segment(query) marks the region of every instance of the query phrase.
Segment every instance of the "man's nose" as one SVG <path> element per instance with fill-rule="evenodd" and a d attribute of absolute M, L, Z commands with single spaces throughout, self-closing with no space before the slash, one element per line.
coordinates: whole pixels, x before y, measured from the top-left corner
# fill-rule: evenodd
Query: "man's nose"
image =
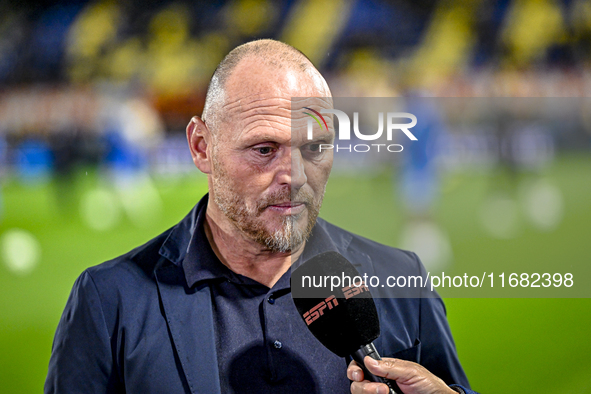
<path fill-rule="evenodd" d="M 306 177 L 303 159 L 300 150 L 291 148 L 283 159 L 283 170 L 280 176 L 280 183 L 289 185 L 293 192 L 299 190 L 307 181 L 307 177 Z"/>

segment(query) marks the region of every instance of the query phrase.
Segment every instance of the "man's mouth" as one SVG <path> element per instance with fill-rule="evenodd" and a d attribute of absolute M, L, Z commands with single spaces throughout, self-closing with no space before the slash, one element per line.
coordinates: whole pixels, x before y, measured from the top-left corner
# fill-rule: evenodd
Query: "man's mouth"
<path fill-rule="evenodd" d="M 278 203 L 270 205 L 267 208 L 283 215 L 297 215 L 303 212 L 306 208 L 306 202 L 301 202 L 287 201 L 289 202 Z"/>

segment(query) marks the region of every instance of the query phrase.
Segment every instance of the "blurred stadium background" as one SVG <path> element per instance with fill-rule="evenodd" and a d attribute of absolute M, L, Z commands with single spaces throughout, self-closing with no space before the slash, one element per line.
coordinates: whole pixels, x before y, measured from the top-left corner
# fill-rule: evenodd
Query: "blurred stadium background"
<path fill-rule="evenodd" d="M 306 53 L 326 77 L 336 97 L 404 97 L 409 104 L 415 96 L 464 98 L 437 100 L 445 108 L 444 133 L 434 126 L 424 128 L 421 148 L 396 161 L 369 160 L 354 163 L 340 158 L 329 183 L 322 215 L 345 228 L 384 243 L 416 250 L 431 270 L 453 273 L 495 271 L 538 266 L 565 272 L 573 265 L 590 263 L 591 203 L 591 102 L 584 98 L 591 90 L 591 0 L 409 1 L 361 0 L 111 1 L 62 1 L 6 0 L 0 3 L 0 391 L 8 393 L 41 392 L 55 328 L 74 280 L 86 268 L 130 250 L 176 223 L 206 191 L 205 178 L 192 166 L 183 131 L 190 117 L 201 113 L 207 83 L 217 62 L 233 47 L 250 39 L 270 37 L 286 41 Z M 587 336 L 591 321 L 590 299 L 445 299 L 461 359 L 474 388 L 481 392 L 544 392 L 591 393 L 591 342 Z M 522 97 L 554 98 L 534 120 L 530 113 L 540 102 Z M 492 102 L 485 97 L 510 97 Z"/>

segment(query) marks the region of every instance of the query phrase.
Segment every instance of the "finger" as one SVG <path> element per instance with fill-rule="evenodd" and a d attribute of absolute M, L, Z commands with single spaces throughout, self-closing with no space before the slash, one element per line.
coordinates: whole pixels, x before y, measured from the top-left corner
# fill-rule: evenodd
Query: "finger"
<path fill-rule="evenodd" d="M 405 381 L 418 374 L 417 371 L 418 364 L 398 359 L 390 358 L 385 358 L 381 360 L 375 360 L 368 356 L 366 356 L 364 360 L 365 367 L 374 375 L 384 377 L 391 380 L 396 380 Z"/>
<path fill-rule="evenodd" d="M 351 394 L 389 394 L 389 388 L 385 384 L 379 383 L 370 382 L 366 380 L 362 382 L 353 382 L 351 385 Z"/>
<path fill-rule="evenodd" d="M 362 369 L 357 365 L 355 361 L 351 361 L 351 362 L 348 367 L 347 372 L 347 378 L 353 381 L 360 382 L 364 380 L 364 375 Z"/>

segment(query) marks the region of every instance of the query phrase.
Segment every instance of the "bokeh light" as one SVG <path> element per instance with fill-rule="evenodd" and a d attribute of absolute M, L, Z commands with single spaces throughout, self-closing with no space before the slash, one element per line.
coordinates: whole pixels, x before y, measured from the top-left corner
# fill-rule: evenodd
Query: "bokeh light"
<path fill-rule="evenodd" d="M 27 275 L 33 272 L 40 261 L 41 255 L 41 247 L 39 242 L 33 234 L 25 230 L 13 228 L 3 233 L 0 237 L 0 244 L 2 259 L 6 268 L 12 273 L 18 275 Z"/>

